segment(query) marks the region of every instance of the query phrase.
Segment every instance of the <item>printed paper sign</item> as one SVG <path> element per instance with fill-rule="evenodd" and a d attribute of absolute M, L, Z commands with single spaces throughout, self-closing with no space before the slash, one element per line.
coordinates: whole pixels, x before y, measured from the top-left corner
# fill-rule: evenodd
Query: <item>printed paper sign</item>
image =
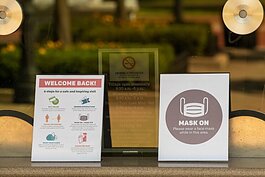
<path fill-rule="evenodd" d="M 38 75 L 36 79 L 35 111 L 34 118 L 32 153 L 32 161 L 101 161 L 101 143 L 102 131 L 103 109 L 104 77 L 103 75 L 95 76 L 74 76 L 68 75 L 66 76 Z"/>
<path fill-rule="evenodd" d="M 229 74 L 180 74 L 178 75 L 161 75 L 160 104 L 159 141 L 159 161 L 228 161 L 228 125 L 229 91 Z"/>

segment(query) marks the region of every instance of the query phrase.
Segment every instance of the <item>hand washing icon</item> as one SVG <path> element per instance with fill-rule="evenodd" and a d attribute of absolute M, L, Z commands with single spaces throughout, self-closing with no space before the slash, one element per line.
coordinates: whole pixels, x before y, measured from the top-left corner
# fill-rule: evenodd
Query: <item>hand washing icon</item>
<path fill-rule="evenodd" d="M 180 100 L 180 113 L 185 116 L 187 117 L 196 118 L 206 115 L 208 112 L 208 102 L 209 102 L 207 97 L 204 97 L 203 99 L 203 103 L 186 103 L 186 100 L 183 96 Z"/>

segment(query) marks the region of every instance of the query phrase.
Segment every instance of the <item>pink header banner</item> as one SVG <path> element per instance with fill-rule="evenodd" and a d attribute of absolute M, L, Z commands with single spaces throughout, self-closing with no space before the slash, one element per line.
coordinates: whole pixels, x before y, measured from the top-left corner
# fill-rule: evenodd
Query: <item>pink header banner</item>
<path fill-rule="evenodd" d="M 102 85 L 102 80 L 100 79 L 40 79 L 39 82 L 39 87 L 42 88 L 72 88 L 70 87 L 77 88 L 100 88 Z"/>

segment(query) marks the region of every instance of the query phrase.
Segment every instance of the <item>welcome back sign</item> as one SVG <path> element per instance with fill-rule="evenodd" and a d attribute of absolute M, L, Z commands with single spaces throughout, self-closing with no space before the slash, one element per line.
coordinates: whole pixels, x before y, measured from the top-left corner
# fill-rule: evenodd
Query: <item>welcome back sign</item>
<path fill-rule="evenodd" d="M 33 138 L 32 149 L 32 162 L 69 161 L 101 161 L 101 147 L 102 129 L 103 111 L 104 75 L 37 75 L 36 80 L 35 111 L 34 116 Z"/>

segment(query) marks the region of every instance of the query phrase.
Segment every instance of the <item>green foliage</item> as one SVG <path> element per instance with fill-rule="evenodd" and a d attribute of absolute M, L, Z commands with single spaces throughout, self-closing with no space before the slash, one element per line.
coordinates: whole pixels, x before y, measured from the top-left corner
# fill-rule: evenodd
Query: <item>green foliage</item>
<path fill-rule="evenodd" d="M 98 74 L 98 60 L 97 54 L 99 48 L 159 48 L 159 67 L 161 73 L 177 72 L 183 70 L 182 66 L 186 66 L 187 58 L 178 56 L 184 54 L 197 55 L 204 54 L 209 43 L 209 40 L 212 35 L 208 25 L 188 24 L 170 25 L 144 24 L 137 22 L 131 23 L 122 27 L 118 27 L 113 24 L 112 16 L 108 16 L 92 18 L 84 15 L 82 18 L 73 19 L 73 23 L 72 27 L 75 45 L 70 48 L 63 49 L 60 43 L 51 42 L 53 27 L 45 28 L 50 30 L 38 38 L 41 45 L 36 52 L 36 57 L 35 61 L 41 74 Z M 0 86 L 5 87 L 12 87 L 15 81 L 18 72 L 20 53 L 18 48 L 7 47 L 0 50 Z"/>
<path fill-rule="evenodd" d="M 105 28 L 96 26 L 92 28 L 84 30 L 80 29 L 79 28 L 78 32 L 73 32 L 75 41 L 87 41 L 91 42 L 96 41 L 112 42 L 131 43 L 141 43 L 145 44 L 152 43 L 166 43 L 170 44 L 174 47 L 176 54 L 181 53 L 184 51 L 189 53 L 198 55 L 203 54 L 206 49 L 208 41 L 208 37 L 211 35 L 210 31 L 209 26 L 205 25 L 193 25 L 187 24 L 185 25 L 177 25 L 165 26 L 161 27 L 149 25 L 150 26 L 130 27 L 125 27 L 119 28 L 114 26 L 110 26 Z"/>
<path fill-rule="evenodd" d="M 35 61 L 40 74 L 98 74 L 98 48 L 159 48 L 159 65 L 161 73 L 170 72 L 174 69 L 174 63 L 175 57 L 173 48 L 168 44 L 128 44 L 106 43 L 84 43 L 73 46 L 73 47 L 64 49 L 59 46 L 61 45 L 52 42 L 48 42 L 48 44 L 44 46 L 39 48 L 36 52 L 36 56 Z M 19 67 L 20 51 L 18 47 L 13 48 L 15 49 L 9 50 L 2 50 L 0 54 L 0 87 L 13 87 L 18 73 Z"/>
<path fill-rule="evenodd" d="M 1 49 L 0 52 L 0 86 L 3 87 L 7 87 L 13 85 L 18 72 L 19 64 L 19 50 L 16 48 L 9 50 L 10 47 L 7 46 L 7 47 Z"/>
<path fill-rule="evenodd" d="M 113 22 L 113 16 L 109 15 L 101 15 L 76 14 L 72 20 L 72 34 L 75 43 L 86 42 L 95 44 L 95 49 L 103 47 L 97 44 L 104 43 L 121 43 L 125 45 L 131 44 L 136 48 L 142 45 L 157 44 L 158 46 L 163 45 L 169 45 L 174 49 L 175 57 L 175 64 L 179 66 L 187 66 L 187 58 L 178 59 L 178 55 L 183 56 L 183 53 L 190 55 L 201 55 L 209 52 L 209 42 L 212 37 L 211 31 L 209 25 L 201 24 L 180 24 L 176 25 L 165 24 L 161 25 L 154 23 L 143 23 L 139 21 L 135 21 L 130 23 L 124 24 L 120 27 L 115 26 Z M 64 68 L 68 68 L 67 64 L 62 60 L 55 69 L 66 71 Z M 170 71 L 185 72 L 185 67 L 180 67 L 177 69 L 170 69 Z M 44 42 L 47 40 L 47 36 L 39 36 L 39 41 Z M 70 71 L 66 70 L 70 73 L 75 73 L 78 71 Z M 49 27 L 49 31 L 53 31 L 53 29 Z M 77 51 L 82 55 L 83 55 L 81 51 Z M 83 66 L 82 61 L 80 61 L 82 66 Z M 77 63 L 72 63 L 73 66 Z"/>
<path fill-rule="evenodd" d="M 47 49 L 47 51 L 45 55 L 39 55 L 36 60 L 37 65 L 39 70 L 42 74 L 97 74 L 97 50 L 87 50 L 76 47 L 74 47 L 70 49 Z"/>

